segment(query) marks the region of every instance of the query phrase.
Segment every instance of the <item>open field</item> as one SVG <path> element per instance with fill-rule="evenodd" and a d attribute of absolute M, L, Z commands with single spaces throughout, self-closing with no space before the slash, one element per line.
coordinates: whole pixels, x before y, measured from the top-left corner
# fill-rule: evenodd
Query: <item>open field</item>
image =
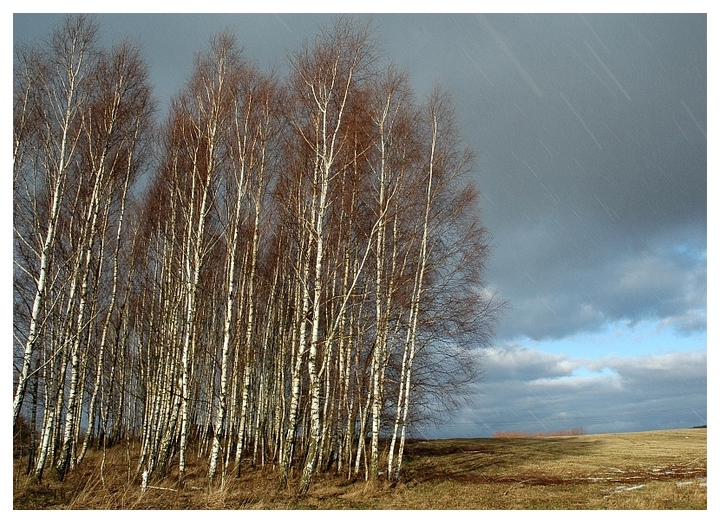
<path fill-rule="evenodd" d="M 108 452 L 100 474 L 101 453 L 92 454 L 61 484 L 54 481 L 50 472 L 40 485 L 33 484 L 21 471 L 21 462 L 15 459 L 13 503 L 14 509 L 495 509 L 707 509 L 707 429 L 688 429 L 634 433 L 548 437 L 438 440 L 412 442 L 407 449 L 403 477 L 396 486 L 382 481 L 373 486 L 362 481 L 350 482 L 335 475 L 317 476 L 307 496 L 297 497 L 292 489 L 277 492 L 275 472 L 270 468 L 245 471 L 240 478 L 229 480 L 224 489 L 208 489 L 202 463 L 191 469 L 185 489 L 179 490 L 170 476 L 142 494 L 139 482 L 128 482 L 128 463 L 135 463 L 125 446 L 119 445 Z"/>

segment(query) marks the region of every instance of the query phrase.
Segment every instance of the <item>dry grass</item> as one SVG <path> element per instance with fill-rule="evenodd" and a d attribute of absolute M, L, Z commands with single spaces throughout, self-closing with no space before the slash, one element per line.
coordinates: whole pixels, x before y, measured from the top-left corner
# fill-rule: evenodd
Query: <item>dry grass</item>
<path fill-rule="evenodd" d="M 130 477 L 133 449 L 117 446 L 109 451 L 101 474 L 102 453 L 93 453 L 61 483 L 48 478 L 39 486 L 22 474 L 22 462 L 15 460 L 13 507 L 17 509 L 323 509 L 707 509 L 707 429 L 690 429 L 639 433 L 531 438 L 444 440 L 412 442 L 407 449 L 402 481 L 395 485 L 382 481 L 374 485 L 363 481 L 351 482 L 334 475 L 319 475 L 306 496 L 296 497 L 294 482 L 285 492 L 276 489 L 277 476 L 273 468 L 255 469 L 245 468 L 241 477 L 229 479 L 224 487 L 209 487 L 205 478 L 206 467 L 201 459 L 189 468 L 185 488 L 179 488 L 176 477 L 168 477 L 142 494 L 138 480 Z"/>

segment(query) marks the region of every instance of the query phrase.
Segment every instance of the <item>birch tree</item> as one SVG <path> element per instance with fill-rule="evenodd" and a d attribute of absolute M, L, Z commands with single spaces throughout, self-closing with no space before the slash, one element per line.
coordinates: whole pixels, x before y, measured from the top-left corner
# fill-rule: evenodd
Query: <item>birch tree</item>
<path fill-rule="evenodd" d="M 313 259 L 307 261 L 301 269 L 303 282 L 302 298 L 303 322 L 310 318 L 310 332 L 307 349 L 307 364 L 310 400 L 310 419 L 309 444 L 300 486 L 300 493 L 307 491 L 317 463 L 321 432 L 320 383 L 318 373 L 322 342 L 327 347 L 329 340 L 322 341 L 320 332 L 323 297 L 326 290 L 324 280 L 327 230 L 328 198 L 332 184 L 342 183 L 338 175 L 344 171 L 338 165 L 338 159 L 347 140 L 343 128 L 350 99 L 363 74 L 367 73 L 372 57 L 368 41 L 367 28 L 358 30 L 346 19 L 338 23 L 331 33 L 320 36 L 313 46 L 302 49 L 294 56 L 292 86 L 295 96 L 297 113 L 290 116 L 290 122 L 302 147 L 311 155 L 308 163 L 312 170 L 308 175 L 311 183 L 307 213 Z M 304 329 L 298 350 L 304 351 Z"/>
<path fill-rule="evenodd" d="M 244 360 L 245 366 L 243 374 L 238 438 L 235 458 L 238 468 L 243 445 L 250 391 L 250 381 L 252 373 L 251 348 L 254 344 L 256 307 L 258 303 L 255 293 L 258 257 L 261 246 L 261 220 L 266 202 L 267 187 L 271 180 L 274 155 L 270 149 L 276 130 L 276 113 L 277 95 L 273 80 L 262 75 L 255 66 L 239 64 L 235 80 L 238 84 L 236 98 L 233 104 L 232 119 L 227 137 L 228 165 L 225 176 L 225 221 L 224 234 L 226 246 L 225 261 L 226 293 L 221 355 L 220 386 L 208 477 L 212 480 L 215 474 L 226 417 L 228 397 L 228 376 L 231 366 L 232 333 L 238 334 L 239 329 L 232 328 L 238 324 L 235 314 L 241 302 L 245 321 L 242 343 L 245 348 Z M 248 250 L 242 256 L 244 267 L 243 276 L 239 279 L 237 267 L 242 245 Z M 240 233 L 249 231 L 251 238 L 249 242 L 240 241 Z M 236 298 L 242 293 L 242 301 Z"/>
<path fill-rule="evenodd" d="M 37 234 L 39 242 L 34 245 L 34 238 L 23 236 L 19 241 L 28 243 L 36 256 L 31 265 L 19 267 L 34 281 L 34 293 L 27 331 L 23 333 L 24 343 L 21 368 L 17 377 L 13 405 L 13 425 L 15 425 L 22 406 L 34 352 L 43 324 L 42 313 L 47 304 L 49 272 L 56 240 L 59 217 L 64 200 L 69 166 L 75 153 L 82 129 L 81 121 L 83 103 L 89 94 L 83 85 L 92 67 L 97 26 L 85 16 L 68 19 L 52 36 L 47 50 L 28 57 L 32 62 L 24 62 L 16 69 L 22 76 L 21 101 L 14 104 L 20 114 L 16 115 L 14 169 L 14 178 L 17 194 L 26 190 L 32 205 L 39 204 L 41 198 L 47 206 L 44 212 L 28 218 L 33 221 L 26 228 L 16 224 L 15 233 Z M 17 156 L 27 147 L 31 147 L 41 160 L 28 165 Z M 26 89 L 38 90 L 32 101 L 36 106 L 29 110 L 26 105 L 30 102 Z M 32 130 L 27 128 L 28 120 L 24 115 L 33 115 Z M 33 145 L 25 145 L 24 141 L 37 138 Z"/>
<path fill-rule="evenodd" d="M 81 182 L 91 188 L 84 213 L 85 228 L 81 248 L 79 275 L 81 279 L 76 321 L 77 329 L 72 346 L 70 361 L 70 381 L 62 451 L 57 465 L 58 475 L 62 478 L 68 467 L 74 467 L 74 459 L 70 457 L 79 424 L 78 416 L 82 399 L 81 365 L 87 367 L 87 347 L 82 354 L 82 343 L 89 344 L 96 318 L 100 315 L 97 308 L 99 281 L 93 283 L 92 279 L 105 276 L 105 272 L 92 274 L 93 265 L 103 267 L 103 249 L 108 230 L 117 228 L 117 234 L 122 236 L 122 217 L 129 186 L 137 175 L 138 166 L 133 156 L 140 143 L 140 132 L 146 128 L 151 105 L 146 72 L 137 52 L 126 44 L 100 55 L 94 79 L 94 94 L 85 115 L 86 122 L 80 141 L 84 161 Z M 106 324 L 113 312 L 117 291 L 116 282 L 106 312 Z M 100 339 L 97 374 L 101 375 L 100 367 L 107 337 L 105 326 L 105 337 Z"/>

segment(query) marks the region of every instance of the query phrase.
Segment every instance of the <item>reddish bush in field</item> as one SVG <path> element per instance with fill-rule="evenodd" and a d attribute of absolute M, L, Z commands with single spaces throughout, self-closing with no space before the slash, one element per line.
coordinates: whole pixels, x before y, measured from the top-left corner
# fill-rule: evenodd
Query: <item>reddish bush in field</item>
<path fill-rule="evenodd" d="M 576 427 L 567 430 L 543 432 L 537 432 L 529 433 L 525 431 L 505 431 L 493 433 L 493 438 L 526 438 L 545 437 L 570 436 L 583 435 L 587 433 L 585 429 L 581 427 Z"/>

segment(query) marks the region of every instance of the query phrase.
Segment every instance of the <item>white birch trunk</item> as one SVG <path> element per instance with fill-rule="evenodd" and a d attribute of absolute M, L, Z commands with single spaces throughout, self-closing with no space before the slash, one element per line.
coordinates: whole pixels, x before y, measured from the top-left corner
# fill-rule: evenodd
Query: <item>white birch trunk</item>
<path fill-rule="evenodd" d="M 216 417 L 214 427 L 213 441 L 208 472 L 208 476 L 211 482 L 215 476 L 220 447 L 220 443 L 227 407 L 227 386 L 229 367 L 231 332 L 236 291 L 235 264 L 236 260 L 241 204 L 239 193 L 236 204 L 235 221 L 232 237 L 228 245 L 229 258 L 227 272 L 227 280 L 228 284 L 223 331 L 223 341 L 222 345 L 220 387 Z"/>
<path fill-rule="evenodd" d="M 410 315 L 410 321 L 408 333 L 407 362 L 404 379 L 402 397 L 402 404 L 398 403 L 398 409 L 402 409 L 402 416 L 400 422 L 400 430 L 401 434 L 396 464 L 392 473 L 393 479 L 397 480 L 399 476 L 402 462 L 407 426 L 412 378 L 412 368 L 416 350 L 416 345 L 419 311 L 420 304 L 422 297 L 427 259 L 429 220 L 432 201 L 435 152 L 438 136 L 438 125 L 437 116 L 433 107 L 431 111 L 432 121 L 432 130 L 429 157 L 429 162 L 426 197 L 422 234 L 418 262 L 419 266 L 416 273 Z"/>

